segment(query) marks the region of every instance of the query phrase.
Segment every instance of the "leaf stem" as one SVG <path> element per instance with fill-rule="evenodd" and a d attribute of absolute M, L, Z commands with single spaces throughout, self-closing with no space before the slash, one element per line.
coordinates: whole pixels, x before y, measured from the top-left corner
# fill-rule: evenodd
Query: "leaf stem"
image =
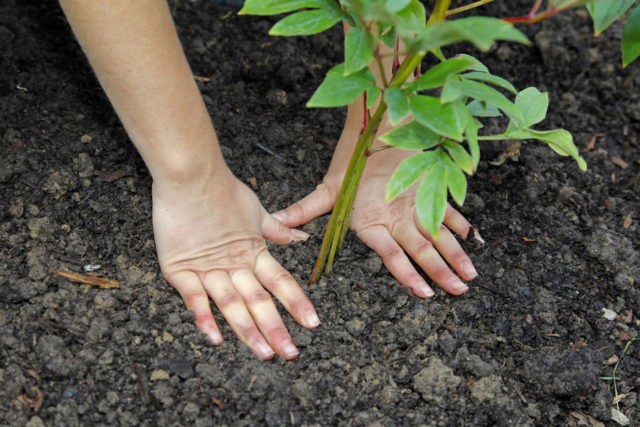
<path fill-rule="evenodd" d="M 496 0 L 479 0 L 475 2 L 468 5 L 458 7 L 447 11 L 446 13 L 446 17 L 447 17 L 460 13 L 491 3 Z"/>

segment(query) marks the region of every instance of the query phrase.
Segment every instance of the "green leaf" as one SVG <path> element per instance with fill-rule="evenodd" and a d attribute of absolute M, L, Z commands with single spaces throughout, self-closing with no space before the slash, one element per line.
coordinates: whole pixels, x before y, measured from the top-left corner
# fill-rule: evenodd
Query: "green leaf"
<path fill-rule="evenodd" d="M 357 99 L 357 97 L 375 83 L 375 78 L 368 68 L 348 76 L 344 76 L 344 64 L 339 64 L 328 71 L 323 81 L 306 105 L 309 107 L 336 107 L 348 105 Z"/>
<path fill-rule="evenodd" d="M 366 90 L 367 100 L 366 105 L 368 109 L 374 108 L 373 107 L 381 94 L 381 90 L 376 85 L 372 85 Z"/>
<path fill-rule="evenodd" d="M 541 92 L 536 87 L 529 87 L 520 92 L 516 97 L 515 104 L 517 105 L 525 118 L 520 127 L 527 128 L 540 122 L 546 117 L 549 103 L 548 94 Z"/>
<path fill-rule="evenodd" d="M 391 48 L 394 48 L 396 43 L 396 32 L 394 27 L 390 26 L 387 30 L 382 32 L 382 36 L 381 39 L 383 43 L 387 46 Z"/>
<path fill-rule="evenodd" d="M 577 148 L 574 143 L 571 133 L 563 129 L 559 129 L 547 131 L 538 131 L 531 129 L 522 129 L 507 133 L 506 136 L 513 139 L 535 139 L 547 143 L 551 149 L 562 156 L 571 156 L 578 163 L 579 167 L 582 171 L 586 171 L 587 167 L 585 160 L 580 156 Z"/>
<path fill-rule="evenodd" d="M 373 59 L 374 55 L 374 47 L 369 33 L 361 28 L 351 28 L 345 37 L 345 47 L 344 51 L 345 57 L 344 75 L 352 74 L 368 66 Z"/>
<path fill-rule="evenodd" d="M 475 172 L 479 163 L 480 157 L 480 149 L 478 139 L 478 132 L 479 126 L 477 122 L 472 118 L 467 125 L 465 132 L 465 134 L 471 155 L 472 160 L 473 170 Z"/>
<path fill-rule="evenodd" d="M 626 23 L 623 31 L 622 42 L 622 46 L 623 64 L 625 67 L 631 63 L 640 56 L 640 4 L 633 10 Z"/>
<path fill-rule="evenodd" d="M 465 150 L 461 144 L 450 141 L 446 141 L 444 144 L 444 147 L 458 167 L 460 169 L 461 169 L 469 175 L 473 174 L 473 163 L 471 155 Z"/>
<path fill-rule="evenodd" d="M 525 35 L 508 23 L 496 18 L 486 17 L 471 17 L 436 23 L 418 35 L 415 42 L 411 43 L 411 48 L 421 50 L 431 50 L 452 44 L 465 41 L 473 43 L 480 49 L 484 51 L 488 51 L 495 41 L 500 40 L 514 41 L 525 44 L 531 44 Z"/>
<path fill-rule="evenodd" d="M 489 69 L 482 63 L 474 57 L 470 55 L 466 54 L 460 54 L 455 57 L 462 58 L 469 58 L 478 62 L 471 67 L 470 68 L 471 70 L 485 73 L 489 73 Z"/>
<path fill-rule="evenodd" d="M 385 197 L 386 201 L 390 202 L 407 189 L 425 173 L 437 159 L 437 154 L 433 151 L 423 152 L 407 158 L 400 163 L 393 173 L 387 185 Z"/>
<path fill-rule="evenodd" d="M 412 150 L 425 150 L 434 147 L 440 143 L 441 137 L 426 127 L 415 121 L 411 122 L 395 129 L 379 137 L 382 142 L 397 148 Z"/>
<path fill-rule="evenodd" d="M 479 61 L 472 57 L 467 55 L 452 58 L 438 64 L 426 71 L 417 79 L 409 85 L 409 88 L 414 91 L 419 91 L 436 88 L 442 86 L 446 81 L 447 77 L 451 74 L 457 74 L 471 68 L 479 63 Z"/>
<path fill-rule="evenodd" d="M 394 13 L 398 12 L 408 6 L 411 1 L 412 0 L 386 0 L 386 9 L 391 12 Z"/>
<path fill-rule="evenodd" d="M 594 31 L 596 36 L 600 35 L 602 32 L 617 20 L 622 17 L 625 13 L 633 4 L 637 0 L 595 0 L 587 3 L 587 8 L 593 19 L 594 23 Z"/>
<path fill-rule="evenodd" d="M 521 124 L 524 120 L 522 113 L 518 107 L 501 93 L 495 89 L 482 83 L 470 80 L 454 78 L 449 78 L 442 93 L 447 90 L 447 86 L 451 85 L 450 91 L 458 91 L 468 97 L 494 105 L 500 109 L 516 123 Z"/>
<path fill-rule="evenodd" d="M 342 15 L 333 9 L 316 9 L 314 10 L 308 10 L 297 12 L 286 17 L 281 20 L 274 25 L 269 32 L 270 35 L 277 36 L 285 36 L 308 35 L 316 34 L 325 31 L 333 26 L 342 19 Z"/>
<path fill-rule="evenodd" d="M 507 90 L 514 94 L 518 93 L 517 89 L 510 82 L 503 78 L 486 72 L 480 72 L 474 71 L 462 75 L 465 79 L 469 79 L 473 80 L 482 81 L 489 83 Z"/>
<path fill-rule="evenodd" d="M 444 104 L 450 103 L 465 98 L 465 96 L 460 85 L 458 83 L 460 80 L 455 77 L 457 76 L 450 76 L 445 84 L 442 89 L 440 97 L 440 102 Z"/>
<path fill-rule="evenodd" d="M 438 239 L 439 229 L 445 215 L 447 203 L 447 170 L 443 161 L 435 161 L 417 190 L 416 197 L 416 213 L 421 224 L 434 239 Z"/>
<path fill-rule="evenodd" d="M 449 192 L 456 203 L 460 206 L 462 206 L 466 197 L 467 185 L 467 181 L 465 176 L 461 169 L 447 156 L 442 156 L 447 173 L 447 184 Z"/>
<path fill-rule="evenodd" d="M 461 141 L 463 128 L 459 117 L 454 107 L 449 104 L 441 104 L 440 99 L 435 97 L 419 95 L 413 95 L 410 99 L 411 110 L 416 120 L 433 131 L 438 134 L 457 141 Z"/>
<path fill-rule="evenodd" d="M 491 104 L 476 100 L 472 100 L 467 106 L 472 115 L 478 117 L 499 117 L 502 115 L 498 109 L 498 108 Z"/>
<path fill-rule="evenodd" d="M 400 89 L 391 87 L 384 92 L 384 98 L 389 110 L 389 119 L 392 125 L 394 126 L 400 122 L 410 113 L 409 97 Z"/>
<path fill-rule="evenodd" d="M 239 12 L 240 15 L 259 15 L 263 16 L 270 15 L 275 15 L 294 11 L 295 10 L 306 8 L 327 8 L 327 0 L 246 0 L 242 8 Z"/>

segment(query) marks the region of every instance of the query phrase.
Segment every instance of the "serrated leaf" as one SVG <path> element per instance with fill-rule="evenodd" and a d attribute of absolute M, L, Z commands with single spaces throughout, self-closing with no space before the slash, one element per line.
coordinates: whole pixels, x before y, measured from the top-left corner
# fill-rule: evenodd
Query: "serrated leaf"
<path fill-rule="evenodd" d="M 478 64 L 479 61 L 472 57 L 467 55 L 452 58 L 444 61 L 427 70 L 417 79 L 409 85 L 409 88 L 414 91 L 419 91 L 436 88 L 444 85 L 448 76 L 452 74 L 457 74 L 467 70 Z"/>
<path fill-rule="evenodd" d="M 308 35 L 316 34 L 325 31 L 333 26 L 342 19 L 342 15 L 331 9 L 317 9 L 313 10 L 307 10 L 294 13 L 284 18 L 275 24 L 269 32 L 270 35 L 277 36 L 285 36 Z"/>
<path fill-rule="evenodd" d="M 407 158 L 401 162 L 399 166 L 394 171 L 387 185 L 385 197 L 386 201 L 390 202 L 407 189 L 421 177 L 431 166 L 436 160 L 437 154 L 432 151 L 420 153 Z"/>
<path fill-rule="evenodd" d="M 440 143 L 441 137 L 429 129 L 414 120 L 383 135 L 379 139 L 383 142 L 394 147 L 409 150 L 425 150 L 434 147 Z"/>
<path fill-rule="evenodd" d="M 503 78 L 486 72 L 480 72 L 474 71 L 462 75 L 465 79 L 469 79 L 473 80 L 486 82 L 502 88 L 507 90 L 515 94 L 518 93 L 517 89 L 510 82 Z"/>
<path fill-rule="evenodd" d="M 466 197 L 467 187 L 467 180 L 462 170 L 451 159 L 444 155 L 444 164 L 447 171 L 447 184 L 449 192 L 456 203 L 460 206 L 462 206 Z"/>
<path fill-rule="evenodd" d="M 623 66 L 627 66 L 640 56 L 640 4 L 633 11 L 629 17 L 624 27 L 622 39 L 622 44 Z"/>
<path fill-rule="evenodd" d="M 447 171 L 442 161 L 435 161 L 420 185 L 416 194 L 416 213 L 421 224 L 434 239 L 438 239 L 439 230 L 445 215 L 447 203 Z"/>
<path fill-rule="evenodd" d="M 243 6 L 239 12 L 240 15 L 256 15 L 265 16 L 286 13 L 305 8 L 320 8 L 327 7 L 327 0 L 246 0 Z"/>
<path fill-rule="evenodd" d="M 343 71 L 344 64 L 339 64 L 328 71 L 323 81 L 306 105 L 309 107 L 335 107 L 344 106 L 349 104 L 356 100 L 358 96 L 374 84 L 375 78 L 368 68 L 354 74 L 345 77 Z"/>
<path fill-rule="evenodd" d="M 450 141 L 447 141 L 443 144 L 446 150 L 457 166 L 469 175 L 473 174 L 473 163 L 471 155 L 467 152 L 461 144 Z"/>
<path fill-rule="evenodd" d="M 449 104 L 441 104 L 440 99 L 435 97 L 420 95 L 413 95 L 410 99 L 411 110 L 416 120 L 433 131 L 438 134 L 457 141 L 461 141 L 463 129 L 459 118 L 454 108 Z"/>
<path fill-rule="evenodd" d="M 522 113 L 524 120 L 520 127 L 527 128 L 540 122 L 546 117 L 549 103 L 548 94 L 541 92 L 536 87 L 528 87 L 516 95 L 515 103 Z"/>
<path fill-rule="evenodd" d="M 389 110 L 389 119 L 392 125 L 394 126 L 402 121 L 410 112 L 409 98 L 400 88 L 389 87 L 384 94 L 384 98 Z"/>
<path fill-rule="evenodd" d="M 344 51 L 345 57 L 344 75 L 352 74 L 368 66 L 374 57 L 374 47 L 369 33 L 361 28 L 351 28 L 345 36 L 345 47 Z"/>
<path fill-rule="evenodd" d="M 574 143 L 571 133 L 563 129 L 559 129 L 547 131 L 538 131 L 531 129 L 520 129 L 506 134 L 506 137 L 514 139 L 535 139 L 547 143 L 551 149 L 562 156 L 571 156 L 578 163 L 579 167 L 582 171 L 586 171 L 587 166 L 585 160 L 580 156 L 577 148 Z"/>
<path fill-rule="evenodd" d="M 600 35 L 603 31 L 624 15 L 627 10 L 631 7 L 636 0 L 594 0 L 587 4 L 587 8 L 593 19 L 594 23 L 594 31 L 596 36 Z"/>
<path fill-rule="evenodd" d="M 470 17 L 449 21 L 445 21 L 434 24 L 419 34 L 415 41 L 411 45 L 413 49 L 424 50 L 431 50 L 464 41 L 472 43 L 482 50 L 488 51 L 495 41 L 500 40 L 513 41 L 525 44 L 531 44 L 525 35 L 508 23 L 496 18 L 486 17 Z"/>

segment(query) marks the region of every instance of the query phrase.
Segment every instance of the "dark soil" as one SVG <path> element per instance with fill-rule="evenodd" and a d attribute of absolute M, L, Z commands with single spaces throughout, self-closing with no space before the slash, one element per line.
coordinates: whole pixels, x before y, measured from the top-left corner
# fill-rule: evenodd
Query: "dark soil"
<path fill-rule="evenodd" d="M 383 268 L 379 258 L 351 235 L 332 275 L 307 291 L 324 322 L 317 331 L 307 332 L 285 317 L 302 355 L 294 362 L 260 362 L 225 328 L 226 344 L 214 349 L 196 329 L 179 296 L 158 274 L 150 220 L 150 178 L 91 73 L 55 1 L 1 0 L 0 5 L 0 385 L 0 425 L 282 425 L 290 424 L 395 425 L 555 425 L 598 420 L 611 424 L 614 391 L 611 377 L 616 357 L 640 329 L 640 70 L 637 64 L 624 70 L 619 65 L 620 26 L 594 40 L 586 13 L 572 12 L 528 29 L 534 47 L 500 44 L 482 57 L 492 70 L 513 80 L 520 89 L 532 84 L 549 91 L 552 102 L 546 126 L 570 128 L 590 167 L 582 174 L 574 163 L 533 142 L 524 144 L 519 157 L 498 167 L 490 165 L 508 143 L 487 146 L 464 211 L 489 243 L 483 249 L 468 248 L 480 274 L 467 295 L 457 298 L 440 293 L 430 302 L 409 296 Z M 344 110 L 306 110 L 304 104 L 328 68 L 341 60 L 340 29 L 311 38 L 275 39 L 266 35 L 273 19 L 239 17 L 204 0 L 188 0 L 174 4 L 174 14 L 195 74 L 211 79 L 199 83 L 221 139 L 228 162 L 242 180 L 257 182 L 257 192 L 268 210 L 280 208 L 310 192 L 323 176 L 342 125 Z M 630 345 L 617 370 L 620 409 L 636 426 L 640 421 L 640 342 Z M 303 283 L 307 278 L 320 243 L 326 218 L 303 227 L 314 236 L 307 244 L 272 248 L 274 255 Z M 100 274 L 123 281 L 122 289 L 102 290 L 70 282 L 50 273 L 51 267 L 80 272 L 86 264 L 101 264 Z M 497 3 L 490 11 L 503 15 L 514 3 Z M 520 13 L 532 2 L 522 0 Z"/>

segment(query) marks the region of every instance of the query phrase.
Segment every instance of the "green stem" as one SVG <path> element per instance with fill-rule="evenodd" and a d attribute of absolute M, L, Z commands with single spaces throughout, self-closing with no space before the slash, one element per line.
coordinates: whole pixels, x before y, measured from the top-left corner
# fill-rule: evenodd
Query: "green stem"
<path fill-rule="evenodd" d="M 337 249 L 341 245 L 349 225 L 351 213 L 360 181 L 366 165 L 367 155 L 375 139 L 376 133 L 387 109 L 386 103 L 381 100 L 373 116 L 359 138 L 346 171 L 340 191 L 330 218 L 315 266 L 309 280 L 310 285 L 317 282 L 324 269 L 327 274 L 330 274 Z M 407 56 L 390 82 L 388 87 L 400 87 L 411 75 L 415 69 L 420 63 L 426 52 L 419 52 Z"/>

